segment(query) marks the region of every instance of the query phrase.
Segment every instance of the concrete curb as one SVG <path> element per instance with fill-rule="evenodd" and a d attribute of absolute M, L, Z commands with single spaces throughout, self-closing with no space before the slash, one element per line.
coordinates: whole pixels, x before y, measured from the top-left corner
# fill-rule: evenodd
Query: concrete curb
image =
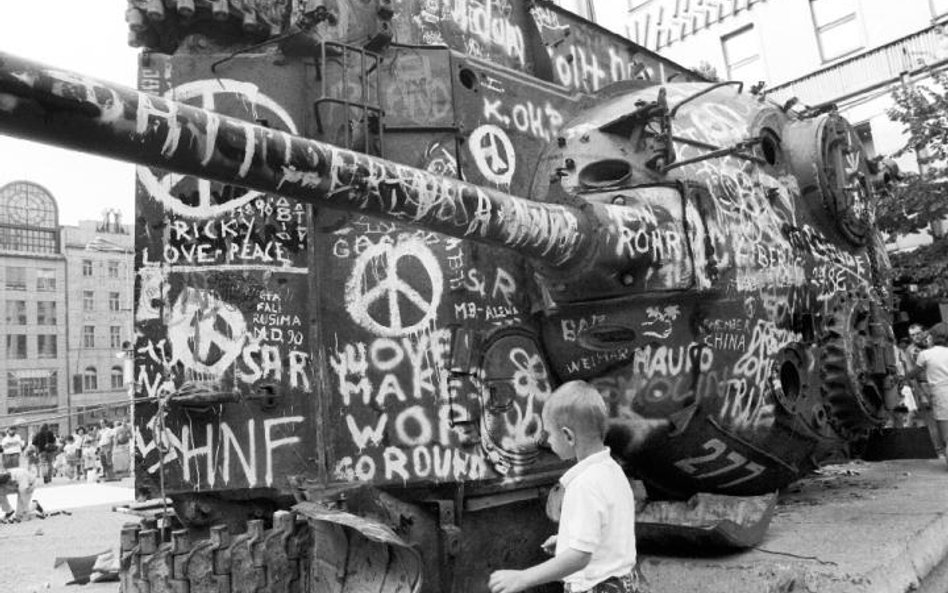
<path fill-rule="evenodd" d="M 943 459 L 890 461 L 873 463 L 857 462 L 824 468 L 821 473 L 800 481 L 782 495 L 770 530 L 759 548 L 725 555 L 700 557 L 641 554 L 640 565 L 654 593 L 692 592 L 699 593 L 900 593 L 926 588 L 929 575 L 935 579 L 948 561 L 948 473 Z"/>
<path fill-rule="evenodd" d="M 895 558 L 884 566 L 878 568 L 866 576 L 872 584 L 866 589 L 866 593 L 888 593 L 896 591 L 914 591 L 932 570 L 948 558 L 948 513 L 941 513 L 934 521 L 920 530 L 914 538 L 901 549 Z M 946 476 L 946 498 L 948 498 L 948 476 Z"/>

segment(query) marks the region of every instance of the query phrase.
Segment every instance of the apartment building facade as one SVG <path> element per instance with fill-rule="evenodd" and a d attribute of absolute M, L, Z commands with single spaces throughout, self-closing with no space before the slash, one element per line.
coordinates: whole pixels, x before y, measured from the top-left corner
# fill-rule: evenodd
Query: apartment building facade
<path fill-rule="evenodd" d="M 0 364 L 3 379 L 0 383 L 0 418 L 15 418 L 25 423 L 65 407 L 68 400 L 66 338 L 66 261 L 62 252 L 57 205 L 51 194 L 43 187 L 34 183 L 18 181 L 0 187 L 0 283 L 4 312 L 2 345 L 4 349 Z"/>
<path fill-rule="evenodd" d="M 67 300 L 68 361 L 70 382 L 71 406 L 80 411 L 78 422 L 87 423 L 102 418 L 127 417 L 127 409 L 109 405 L 128 400 L 123 354 L 132 340 L 133 234 L 121 221 L 117 211 L 105 212 L 101 221 L 80 221 L 78 226 L 63 226 L 62 233 L 69 296 Z"/>
<path fill-rule="evenodd" d="M 48 190 L 30 181 L 15 181 L 0 187 L 0 294 L 4 309 L 0 363 L 0 428 L 13 425 L 28 427 L 47 421 L 62 431 L 105 417 L 126 417 L 128 400 L 122 355 L 132 336 L 133 239 L 130 227 L 122 224 L 116 212 L 107 212 L 101 221 L 80 221 L 78 226 L 60 226 L 57 202 Z"/>

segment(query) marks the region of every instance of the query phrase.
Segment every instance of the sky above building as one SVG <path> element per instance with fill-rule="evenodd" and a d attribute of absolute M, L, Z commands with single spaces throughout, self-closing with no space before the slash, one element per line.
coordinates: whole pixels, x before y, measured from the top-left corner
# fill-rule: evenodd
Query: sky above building
<path fill-rule="evenodd" d="M 124 1 L 97 0 L 93 2 L 70 0 L 5 0 L 0 3 L 0 51 L 56 67 L 131 87 L 135 87 L 138 51 L 128 46 Z M 106 208 L 117 208 L 123 213 L 123 221 L 132 222 L 134 209 L 134 165 L 127 164 L 0 135 L 0 186 L 18 179 L 33 181 L 47 187 L 59 204 L 61 224 L 74 224 L 81 219 L 98 219 Z"/>

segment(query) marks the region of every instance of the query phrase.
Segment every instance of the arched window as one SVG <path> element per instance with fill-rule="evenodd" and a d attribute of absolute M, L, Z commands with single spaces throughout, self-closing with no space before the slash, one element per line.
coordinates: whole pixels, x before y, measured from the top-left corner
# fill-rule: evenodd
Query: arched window
<path fill-rule="evenodd" d="M 123 370 L 121 366 L 113 366 L 111 370 L 111 389 L 123 389 L 124 379 Z"/>
<path fill-rule="evenodd" d="M 83 375 L 83 391 L 93 391 L 98 389 L 97 384 L 97 372 L 95 366 L 90 366 L 85 368 Z"/>
<path fill-rule="evenodd" d="M 15 181 L 0 187 L 0 249 L 7 251 L 42 253 L 59 253 L 58 209 L 55 201 L 50 193 L 44 188 L 36 183 L 25 181 Z"/>

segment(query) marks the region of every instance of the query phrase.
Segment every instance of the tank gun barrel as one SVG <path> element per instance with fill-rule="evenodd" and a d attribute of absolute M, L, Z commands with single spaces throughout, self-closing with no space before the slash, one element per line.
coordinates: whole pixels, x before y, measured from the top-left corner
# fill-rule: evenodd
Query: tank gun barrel
<path fill-rule="evenodd" d="M 535 202 L 490 189 L 284 132 L 47 66 L 0 52 L 0 133 L 165 170 L 306 201 L 312 204 L 409 224 L 459 238 L 513 249 L 554 269 L 565 270 L 581 263 L 590 246 L 594 220 L 580 208 Z"/>

